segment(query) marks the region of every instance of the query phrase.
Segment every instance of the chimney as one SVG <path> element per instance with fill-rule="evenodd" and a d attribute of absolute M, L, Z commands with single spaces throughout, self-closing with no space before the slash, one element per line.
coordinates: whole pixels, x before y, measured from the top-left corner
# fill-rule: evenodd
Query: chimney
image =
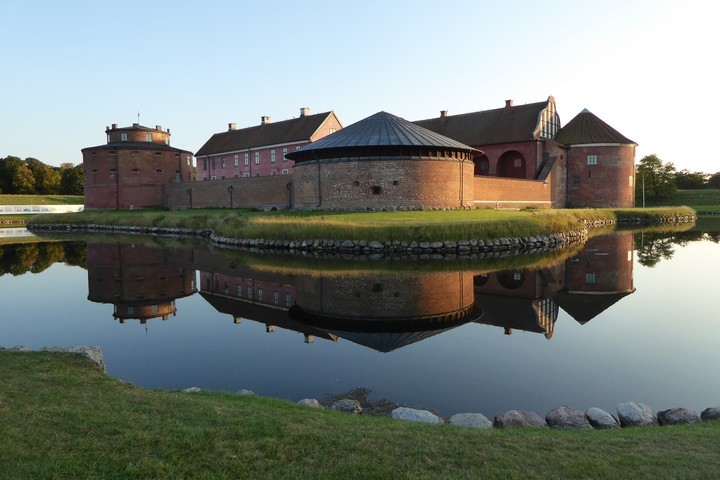
<path fill-rule="evenodd" d="M 113 130 L 118 128 L 118 124 L 117 123 L 113 123 L 112 126 L 112 128 Z"/>
<path fill-rule="evenodd" d="M 300 108 L 300 117 L 304 117 L 310 115 L 310 109 L 307 107 L 302 107 L 304 108 Z"/>
<path fill-rule="evenodd" d="M 261 119 L 261 123 L 262 125 L 269 124 L 270 122 L 270 117 L 268 116 L 262 116 Z"/>
<path fill-rule="evenodd" d="M 236 130 L 236 123 L 228 123 L 228 131 L 232 131 Z"/>
<path fill-rule="evenodd" d="M 132 125 L 134 128 L 138 128 L 139 127 L 139 123 L 133 123 L 133 125 Z"/>
<path fill-rule="evenodd" d="M 448 111 L 446 110 L 441 110 L 440 113 L 440 117 L 443 118 L 447 117 L 448 113 Z"/>
<path fill-rule="evenodd" d="M 511 99 L 509 99 L 505 101 L 505 107 L 508 108 L 513 106 L 513 100 Z"/>
<path fill-rule="evenodd" d="M 162 131 L 162 126 L 160 125 L 156 125 L 155 127 L 157 131 Z"/>

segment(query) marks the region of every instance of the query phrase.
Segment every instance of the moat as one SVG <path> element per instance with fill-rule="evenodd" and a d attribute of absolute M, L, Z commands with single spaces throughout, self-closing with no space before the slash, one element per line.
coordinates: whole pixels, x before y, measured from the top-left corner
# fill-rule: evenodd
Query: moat
<path fill-rule="evenodd" d="M 544 413 L 564 403 L 583 410 L 593 406 L 613 411 L 617 402 L 640 401 L 657 410 L 681 406 L 700 410 L 720 399 L 720 387 L 710 373 L 720 358 L 720 323 L 710 304 L 716 292 L 710 269 L 720 252 L 718 221 L 664 233 L 658 229 L 619 232 L 591 238 L 584 247 L 549 254 L 480 261 L 335 261 L 264 255 L 211 247 L 208 243 L 128 236 L 40 237 L 40 242 L 0 243 L 2 306 L 0 345 L 54 346 L 97 345 L 103 349 L 108 374 L 147 388 L 178 389 L 196 386 L 206 389 L 234 391 L 249 389 L 260 395 L 294 400 L 325 397 L 360 387 L 372 390 L 371 397 L 431 409 L 446 416 L 461 412 L 479 412 L 489 416 L 514 408 Z"/>

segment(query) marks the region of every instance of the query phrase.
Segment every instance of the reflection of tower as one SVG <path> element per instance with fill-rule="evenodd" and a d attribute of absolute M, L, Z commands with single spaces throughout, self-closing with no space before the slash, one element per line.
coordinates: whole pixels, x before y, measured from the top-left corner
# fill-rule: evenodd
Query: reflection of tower
<path fill-rule="evenodd" d="M 429 337 L 472 320 L 478 315 L 473 310 L 472 272 L 410 273 L 374 272 L 370 274 L 316 277 L 309 276 L 298 279 L 297 302 L 289 314 L 301 322 L 321 328 L 335 335 L 382 352 L 387 352 Z"/>
<path fill-rule="evenodd" d="M 128 319 L 137 319 L 144 324 L 148 319 L 160 317 L 164 320 L 176 312 L 175 299 L 192 295 L 195 291 L 195 271 L 181 267 L 169 266 L 167 260 L 170 251 L 164 249 L 132 244 L 105 244 L 87 243 L 88 272 L 88 299 L 93 302 L 114 304 L 114 317 L 122 323 Z"/>
<path fill-rule="evenodd" d="M 482 308 L 482 317 L 477 322 L 502 327 L 509 336 L 514 329 L 544 334 L 549 340 L 552 336 L 559 308 L 552 298 L 563 286 L 563 265 L 561 264 L 535 270 L 527 269 L 478 274 L 474 279 L 475 301 L 476 308 Z"/>
<path fill-rule="evenodd" d="M 566 261 L 566 290 L 557 295 L 556 299 L 561 308 L 583 325 L 624 297 L 634 292 L 633 281 L 633 232 L 618 232 L 613 234 L 596 237 L 589 240 L 582 251 L 576 256 Z"/>

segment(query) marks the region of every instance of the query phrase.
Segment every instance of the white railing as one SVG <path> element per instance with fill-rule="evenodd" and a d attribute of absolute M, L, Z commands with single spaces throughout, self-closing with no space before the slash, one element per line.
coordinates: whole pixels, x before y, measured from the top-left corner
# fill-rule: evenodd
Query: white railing
<path fill-rule="evenodd" d="M 0 215 L 36 214 L 47 213 L 67 213 L 80 212 L 84 210 L 84 205 L 0 205 Z"/>
<path fill-rule="evenodd" d="M 9 238 L 24 237 L 28 237 L 35 236 L 25 228 L 0 228 L 0 238 Z"/>

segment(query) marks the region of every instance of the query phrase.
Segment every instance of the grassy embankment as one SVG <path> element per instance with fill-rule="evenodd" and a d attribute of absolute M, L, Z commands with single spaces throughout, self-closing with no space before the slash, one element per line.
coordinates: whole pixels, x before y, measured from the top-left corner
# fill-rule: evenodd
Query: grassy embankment
<path fill-rule="evenodd" d="M 651 207 L 662 206 L 685 205 L 690 206 L 699 213 L 720 212 L 720 189 L 704 189 L 700 190 L 678 190 L 672 197 L 663 199 L 656 200 L 646 196 L 646 205 Z M 636 205 L 642 205 L 642 197 L 636 198 Z"/>
<path fill-rule="evenodd" d="M 568 209 L 507 211 L 485 210 L 368 213 L 346 213 L 324 212 L 302 213 L 282 211 L 266 212 L 215 209 L 174 211 L 88 211 L 70 214 L 40 215 L 32 219 L 30 223 L 126 225 L 210 229 L 222 236 L 237 238 L 258 238 L 288 240 L 311 239 L 401 241 L 406 240 L 431 241 L 519 237 L 579 229 L 579 220 L 603 220 L 636 217 L 650 218 L 662 216 L 693 215 L 693 211 L 685 206 L 641 209 Z"/>
<path fill-rule="evenodd" d="M 623 429 L 619 431 L 490 430 L 484 431 L 448 426 L 432 426 L 311 409 L 276 399 L 248 397 L 219 392 L 186 393 L 144 390 L 108 377 L 86 358 L 70 354 L 0 352 L 0 468 L 4 479 L 21 478 L 329 478 L 395 479 L 448 478 L 716 478 L 720 473 L 720 422 L 707 422 L 692 426 Z"/>

